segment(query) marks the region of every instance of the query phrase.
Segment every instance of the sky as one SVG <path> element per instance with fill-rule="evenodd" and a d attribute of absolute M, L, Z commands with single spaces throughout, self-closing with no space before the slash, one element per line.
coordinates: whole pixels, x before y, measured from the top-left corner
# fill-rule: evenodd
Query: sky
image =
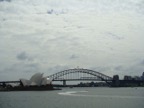
<path fill-rule="evenodd" d="M 144 71 L 144 0 L 0 0 L 0 81 L 11 80 L 17 80 L 21 78 L 29 78 L 35 73 L 39 72 L 44 73 L 45 76 L 53 74 L 67 69 L 80 68 L 89 69 L 100 72 L 107 75 L 112 77 L 112 76 L 117 74 L 121 77 L 125 76 L 123 75 L 141 76 Z"/>

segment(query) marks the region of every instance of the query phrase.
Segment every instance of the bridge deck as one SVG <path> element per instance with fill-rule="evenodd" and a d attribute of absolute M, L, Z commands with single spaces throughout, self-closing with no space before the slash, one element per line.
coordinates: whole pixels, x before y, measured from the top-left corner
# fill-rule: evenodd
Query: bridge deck
<path fill-rule="evenodd" d="M 0 84 L 7 83 L 20 83 L 20 81 L 0 81 Z"/>
<path fill-rule="evenodd" d="M 106 80 L 94 79 L 54 79 L 51 81 L 65 81 L 63 80 L 68 81 L 113 81 L 111 80 Z"/>

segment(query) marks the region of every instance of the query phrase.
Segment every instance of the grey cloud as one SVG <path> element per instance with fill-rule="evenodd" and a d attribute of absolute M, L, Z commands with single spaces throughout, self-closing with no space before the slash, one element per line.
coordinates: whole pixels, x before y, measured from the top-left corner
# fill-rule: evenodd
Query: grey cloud
<path fill-rule="evenodd" d="M 133 66 L 129 66 L 129 67 L 125 69 L 125 73 L 127 73 L 128 75 L 132 75 L 132 76 L 136 75 L 141 76 L 143 71 L 144 71 L 144 67 L 142 66 L 135 65 Z M 126 75 L 127 74 L 125 74 L 125 75 Z"/>
<path fill-rule="evenodd" d="M 60 37 L 56 37 L 52 39 L 48 39 L 47 42 L 52 44 L 53 43 L 59 47 L 61 46 L 65 46 L 70 45 L 75 46 L 80 44 L 79 38 L 77 37 L 63 36 L 58 36 Z"/>
<path fill-rule="evenodd" d="M 91 67 L 90 69 L 97 71 L 102 73 L 106 71 L 111 70 L 110 68 L 112 67 L 106 66 L 97 66 L 95 67 Z"/>
<path fill-rule="evenodd" d="M 144 13 L 144 4 L 143 0 L 86 0 L 63 0 L 61 3 L 57 0 L 33 0 L 35 1 L 24 0 L 20 2 L 16 0 L 10 3 L 6 3 L 7 0 L 0 0 L 0 14 L 1 18 L 0 33 L 1 37 L 0 42 L 0 47 L 1 53 L 0 60 L 1 67 L 0 71 L 3 71 L 3 74 L 9 72 L 9 77 L 14 76 L 18 72 L 28 73 L 29 72 L 44 72 L 50 74 L 68 69 L 73 66 L 77 65 L 84 68 L 91 67 L 95 70 L 103 73 L 107 75 L 112 75 L 121 73 L 125 74 L 129 74 L 133 73 L 137 74 L 141 73 L 144 69 L 144 60 L 138 61 L 137 64 L 130 65 L 132 60 L 143 57 L 143 24 L 143 14 L 139 15 L 140 13 Z M 129 50 L 135 51 L 134 56 L 132 53 L 128 53 L 128 49 Z M 22 51 L 20 50 L 24 49 L 24 51 L 16 54 L 17 51 Z M 121 40 L 119 42 L 117 45 L 117 40 Z M 103 43 L 111 43 L 106 45 Z M 13 56 L 17 58 L 13 60 Z M 66 13 L 69 15 L 63 15 Z M 113 66 L 114 63 L 117 66 Z M 119 66 L 118 62 L 121 63 Z M 130 24 L 133 26 L 132 28 Z M 39 67 L 42 66 L 43 68 Z"/>
<path fill-rule="evenodd" d="M 113 75 L 118 74 L 118 72 L 114 71 L 113 70 L 113 66 L 96 66 L 94 67 L 90 67 L 90 69 L 98 72 L 102 73 L 111 77 L 113 77 Z"/>
<path fill-rule="evenodd" d="M 123 70 L 123 66 L 119 65 L 121 66 L 117 66 L 114 68 L 116 71 L 120 71 Z"/>
<path fill-rule="evenodd" d="M 21 35 L 17 34 L 19 35 L 16 34 L 11 37 L 11 40 L 15 41 L 16 40 L 22 43 L 25 42 L 23 43 L 30 44 L 31 46 L 35 46 L 33 47 L 40 45 L 41 44 L 43 40 L 43 36 L 38 36 L 40 35 L 44 35 L 44 32 L 39 32 L 33 33 L 29 32 L 31 33 L 27 32 L 24 31 L 26 30 L 22 31 L 26 33 L 19 34 Z M 32 29 L 26 26 L 24 26 L 24 28 L 30 29 Z M 21 25 L 19 28 L 22 27 Z"/>
<path fill-rule="evenodd" d="M 66 9 L 59 10 L 49 9 L 47 12 L 47 14 L 56 14 L 57 15 L 61 14 L 65 14 L 69 11 Z"/>
<path fill-rule="evenodd" d="M 66 65 L 56 65 L 47 69 L 50 74 L 49 75 L 62 71 L 66 70 L 70 68 L 70 66 Z"/>
<path fill-rule="evenodd" d="M 74 59 L 79 58 L 79 56 L 74 54 L 73 53 L 70 57 L 70 59 Z"/>
<path fill-rule="evenodd" d="M 51 39 L 48 39 L 49 42 L 53 42 L 66 40 L 68 38 L 65 36 L 58 36 L 60 37 L 55 37 Z"/>
<path fill-rule="evenodd" d="M 124 76 L 125 75 L 132 75 L 132 76 L 140 74 L 141 76 L 141 72 L 142 68 L 138 67 L 138 69 L 136 64 L 132 65 L 126 66 L 128 65 L 125 66 L 121 65 L 113 66 L 115 65 L 108 66 L 104 66 L 92 67 L 91 69 L 102 73 L 112 77 L 114 77 L 112 76 L 118 74 L 122 79 Z M 107 73 L 108 71 L 108 75 Z"/>
<path fill-rule="evenodd" d="M 21 52 L 21 53 L 17 55 L 17 58 L 20 60 L 26 60 L 28 58 L 25 52 Z"/>
<path fill-rule="evenodd" d="M 109 32 L 105 33 L 111 38 L 113 39 L 120 40 L 124 39 L 124 37 L 116 35 L 116 34 Z"/>
<path fill-rule="evenodd" d="M 144 59 L 140 61 L 140 65 L 144 65 Z"/>
<path fill-rule="evenodd" d="M 35 63 L 26 64 L 21 62 L 22 63 L 16 63 L 11 66 L 4 69 L 2 71 L 7 74 L 8 72 L 8 74 L 13 73 L 24 73 L 22 72 L 34 73 L 39 72 L 39 68 L 40 68 L 39 64 Z"/>
<path fill-rule="evenodd" d="M 10 2 L 11 2 L 11 0 L 0 0 L 0 2 L 5 2 L 3 1 Z"/>
<path fill-rule="evenodd" d="M 129 75 L 133 76 L 137 75 L 140 76 L 144 70 L 143 64 L 144 62 L 143 61 L 139 63 L 135 63 L 127 65 L 121 65 L 114 67 L 114 70 L 120 75 L 124 76 L 125 75 Z"/>
<path fill-rule="evenodd" d="M 59 36 L 52 39 L 49 39 L 49 41 L 71 41 L 76 39 L 73 37 L 63 36 Z"/>
<path fill-rule="evenodd" d="M 32 61 L 33 59 L 33 58 L 29 56 L 26 52 L 22 52 L 20 53 L 16 56 L 18 60 L 27 60 Z"/>
<path fill-rule="evenodd" d="M 26 64 L 22 62 L 20 63 L 16 63 L 10 66 L 5 68 L 2 70 L 0 70 L 1 73 L 0 78 L 1 82 L 3 80 L 19 80 L 19 78 L 27 78 L 35 73 L 41 72 L 40 69 L 40 65 L 36 63 L 34 63 Z M 26 76 L 23 76 L 24 75 Z M 2 77 L 3 76 L 5 77 Z"/>
<path fill-rule="evenodd" d="M 49 14 L 53 14 L 54 10 L 53 12 L 53 9 L 49 10 L 46 12 Z"/>
<path fill-rule="evenodd" d="M 136 0 L 124 0 L 126 1 L 118 0 L 114 1 L 112 0 L 106 1 L 108 0 L 102 0 L 94 1 L 96 0 L 84 1 L 86 0 L 82 1 L 77 0 L 69 1 L 65 1 L 65 0 L 60 2 L 56 0 L 52 2 L 51 0 L 43 1 L 44 0 L 38 1 L 40 0 L 31 1 L 27 1 L 23 0 L 23 2 L 25 7 L 25 3 L 29 6 L 26 10 L 32 13 L 33 13 L 33 10 L 35 11 L 43 12 L 44 10 L 39 6 L 43 5 L 44 6 L 43 8 L 51 7 L 50 8 L 47 12 L 49 14 L 62 14 L 67 13 L 67 10 L 71 10 L 73 12 L 78 12 L 77 10 L 79 10 L 79 12 L 91 11 L 98 12 L 98 13 L 105 12 L 112 12 L 117 11 L 115 12 L 124 11 L 140 13 L 144 14 L 144 8 L 143 10 L 144 5 L 144 2 L 142 0 L 138 0 L 135 2 Z M 2 3 L 2 1 L 6 1 L 8 2 L 12 0 L 0 0 Z M 37 6 L 32 8 L 31 7 L 33 6 L 31 5 L 35 5 Z M 24 5 L 19 4 L 21 7 Z M 66 7 L 66 9 L 64 8 L 62 7 Z M 33 8 L 37 9 L 35 10 Z M 46 4 L 43 4 L 44 3 Z M 51 11 L 52 10 L 54 11 Z"/>

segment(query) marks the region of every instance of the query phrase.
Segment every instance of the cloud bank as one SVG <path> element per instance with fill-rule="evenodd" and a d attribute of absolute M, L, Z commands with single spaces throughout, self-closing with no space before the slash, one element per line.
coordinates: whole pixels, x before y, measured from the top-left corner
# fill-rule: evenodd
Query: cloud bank
<path fill-rule="evenodd" d="M 96 71 L 99 71 L 107 75 L 112 76 L 115 74 L 119 74 L 121 76 L 128 74 L 133 75 L 141 75 L 144 70 L 144 48 L 143 44 L 144 40 L 144 0 L 71 0 L 73 1 L 65 0 L 1 0 L 0 3 L 0 80 L 16 80 L 22 77 L 26 78 L 37 72 L 41 72 L 49 75 L 66 69 L 79 67 L 84 68 L 92 69 Z"/>

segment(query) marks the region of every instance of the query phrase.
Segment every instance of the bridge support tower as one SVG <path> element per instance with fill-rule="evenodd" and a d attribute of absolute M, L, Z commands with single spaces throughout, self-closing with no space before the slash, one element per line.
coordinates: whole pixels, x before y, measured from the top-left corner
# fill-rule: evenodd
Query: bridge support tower
<path fill-rule="evenodd" d="M 66 80 L 63 80 L 63 86 L 66 86 Z"/>
<path fill-rule="evenodd" d="M 118 75 L 114 75 L 113 77 L 113 81 L 111 82 L 113 82 L 112 86 L 117 87 L 121 86 L 120 85 L 119 76 Z"/>

